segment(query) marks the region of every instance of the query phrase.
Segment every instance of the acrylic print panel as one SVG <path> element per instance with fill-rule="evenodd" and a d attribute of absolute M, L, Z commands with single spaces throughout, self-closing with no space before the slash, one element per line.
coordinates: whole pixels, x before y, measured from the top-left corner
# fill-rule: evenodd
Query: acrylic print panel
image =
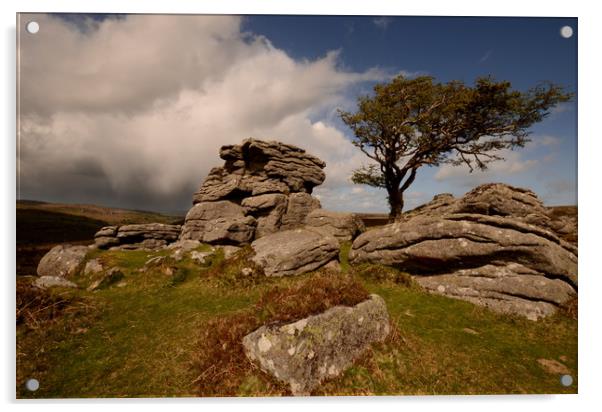
<path fill-rule="evenodd" d="M 57 14 L 18 14 L 17 370 L 16 389 L 18 398 L 346 395 L 577 393 L 577 109 L 576 18 L 514 18 Z"/>

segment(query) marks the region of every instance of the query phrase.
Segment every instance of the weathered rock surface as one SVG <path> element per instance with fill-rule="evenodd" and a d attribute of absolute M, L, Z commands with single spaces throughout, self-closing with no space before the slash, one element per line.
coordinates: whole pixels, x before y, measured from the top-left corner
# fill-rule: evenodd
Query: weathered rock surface
<path fill-rule="evenodd" d="M 558 307 L 574 296 L 575 290 L 567 283 L 559 279 L 550 279 L 537 272 L 519 264 L 499 265 L 488 264 L 480 267 L 468 269 L 461 269 L 448 274 L 431 276 L 416 276 L 418 283 L 430 292 L 458 298 L 487 307 L 498 312 L 525 316 L 529 319 L 534 320 L 553 314 Z"/>
<path fill-rule="evenodd" d="M 570 218 L 551 216 L 551 211 L 544 207 L 541 201 L 533 191 L 499 183 L 491 183 L 478 186 L 459 199 L 450 194 L 444 194 L 436 195 L 431 202 L 404 213 L 405 220 L 418 216 L 437 216 L 448 214 L 464 213 L 506 217 L 525 223 L 534 225 L 559 233 L 558 229 L 565 228 L 567 233 L 575 228 L 569 224 L 574 221 Z"/>
<path fill-rule="evenodd" d="M 352 307 L 336 306 L 318 315 L 311 316 L 293 323 L 282 325 L 263 326 L 243 338 L 243 344 L 246 355 L 251 361 L 255 362 L 266 372 L 288 385 L 294 395 L 307 395 L 323 381 L 337 376 L 350 367 L 353 363 L 372 343 L 384 340 L 390 332 L 389 318 L 384 300 L 376 295 L 371 295 L 369 299 Z"/>
<path fill-rule="evenodd" d="M 286 195 L 278 193 L 271 193 L 250 197 L 243 199 L 241 205 L 246 209 L 246 213 L 256 216 L 257 224 L 255 235 L 255 239 L 275 232 L 279 230 L 282 224 L 282 218 L 287 210 L 288 198 Z"/>
<path fill-rule="evenodd" d="M 282 218 L 281 230 L 288 230 L 301 227 L 305 224 L 305 219 L 310 212 L 321 207 L 319 200 L 306 193 L 294 193 L 289 196 L 289 199 L 286 212 Z"/>
<path fill-rule="evenodd" d="M 226 243 L 241 244 L 250 242 L 252 240 L 257 222 L 252 216 L 245 216 L 243 208 L 239 205 L 230 201 L 219 201 L 217 202 L 210 202 L 198 203 L 191 208 L 186 217 L 186 222 L 182 231 L 181 239 L 188 239 L 197 240 L 207 243 Z"/>
<path fill-rule="evenodd" d="M 324 162 L 299 148 L 277 142 L 246 139 L 242 144 L 223 146 L 220 151 L 220 156 L 225 162 L 224 166 L 212 169 L 200 188 L 193 197 L 193 208 L 188 212 L 182 232 L 181 239 L 193 239 L 215 244 L 246 244 L 255 239 L 280 231 L 302 226 L 306 216 L 310 211 L 320 207 L 319 201 L 311 195 L 313 188 L 324 181 Z"/>
<path fill-rule="evenodd" d="M 92 259 L 87 262 L 86 263 L 83 272 L 85 276 L 89 276 L 102 272 L 104 269 L 104 267 L 99 259 Z"/>
<path fill-rule="evenodd" d="M 261 266 L 267 276 L 282 276 L 297 275 L 314 270 L 337 258 L 339 251 L 339 243 L 337 239 L 331 236 L 327 236 L 308 229 L 295 229 L 275 233 L 256 240 L 250 245 L 256 254 L 251 258 L 257 265 Z"/>
<path fill-rule="evenodd" d="M 43 256 L 38 265 L 36 273 L 40 276 L 65 277 L 70 277 L 78 273 L 83 268 L 86 255 L 90 249 L 86 246 L 58 245 L 51 249 L 47 254 Z"/>
<path fill-rule="evenodd" d="M 551 219 L 550 224 L 551 229 L 560 237 L 564 240 L 576 246 L 578 242 L 578 219 L 577 206 L 557 206 L 548 208 L 548 215 Z"/>
<path fill-rule="evenodd" d="M 171 251 L 170 257 L 177 261 L 182 260 L 186 254 L 200 246 L 201 246 L 201 242 L 197 240 L 181 240 L 170 244 L 165 248 Z"/>
<path fill-rule="evenodd" d="M 53 287 L 77 288 L 76 284 L 68 280 L 63 277 L 55 276 L 41 276 L 34 281 L 33 285 L 41 289 L 45 289 Z"/>
<path fill-rule="evenodd" d="M 111 268 L 99 278 L 92 283 L 87 289 L 89 291 L 93 291 L 105 288 L 123 279 L 124 275 L 122 271 L 118 268 Z"/>
<path fill-rule="evenodd" d="M 226 161 L 223 167 L 215 168 L 211 170 L 207 179 L 193 198 L 193 203 L 218 200 L 235 197 L 242 198 L 267 193 L 278 193 L 311 192 L 314 187 L 321 184 L 325 178 L 323 170 L 325 163 L 319 159 L 294 146 L 272 141 L 264 141 L 253 139 L 245 139 L 241 145 L 233 145 L 223 146 L 220 151 L 220 157 Z"/>
<path fill-rule="evenodd" d="M 105 249 L 113 248 L 126 249 L 145 249 L 154 250 L 159 249 L 177 240 L 180 234 L 181 226 L 177 225 L 170 225 L 158 223 L 152 223 L 148 224 L 137 224 L 118 226 L 112 226 L 104 227 L 95 234 L 95 243 L 98 248 Z"/>
<path fill-rule="evenodd" d="M 366 262 L 390 265 L 412 273 L 418 282 L 429 291 L 487 306 L 499 312 L 519 314 L 534 319 L 549 315 L 577 294 L 577 248 L 560 238 L 549 228 L 545 210 L 532 192 L 503 185 L 485 185 L 482 190 L 476 189 L 468 193 L 465 198 L 454 199 L 449 195 L 439 196 L 423 207 L 413 210 L 405 220 L 366 232 L 354 241 L 349 260 L 355 264 Z"/>
<path fill-rule="evenodd" d="M 360 234 L 365 231 L 365 226 L 359 217 L 352 213 L 346 213 L 329 211 L 324 209 L 315 209 L 306 216 L 306 226 L 314 228 L 320 232 L 336 237 L 339 241 L 346 241 L 354 239 Z"/>

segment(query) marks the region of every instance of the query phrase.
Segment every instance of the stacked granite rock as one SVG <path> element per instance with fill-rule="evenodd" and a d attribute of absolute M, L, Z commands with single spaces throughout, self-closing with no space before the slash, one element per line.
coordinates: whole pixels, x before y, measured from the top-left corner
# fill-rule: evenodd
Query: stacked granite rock
<path fill-rule="evenodd" d="M 101 228 L 95 235 L 95 244 L 98 248 L 105 249 L 112 248 L 130 250 L 140 249 L 157 250 L 177 240 L 181 231 L 181 225 L 172 225 L 157 223 L 151 223 L 147 224 L 137 224 L 117 226 L 109 226 Z"/>
<path fill-rule="evenodd" d="M 306 217 L 311 211 L 320 207 L 320 201 L 311 195 L 314 187 L 321 184 L 325 178 L 323 161 L 294 146 L 272 141 L 264 141 L 253 139 L 245 139 L 242 144 L 223 146 L 220 150 L 220 157 L 226 162 L 223 166 L 212 169 L 200 188 L 194 195 L 193 200 L 194 205 L 187 214 L 180 238 L 215 244 L 247 244 L 254 240 L 279 231 L 297 228 L 303 225 Z"/>

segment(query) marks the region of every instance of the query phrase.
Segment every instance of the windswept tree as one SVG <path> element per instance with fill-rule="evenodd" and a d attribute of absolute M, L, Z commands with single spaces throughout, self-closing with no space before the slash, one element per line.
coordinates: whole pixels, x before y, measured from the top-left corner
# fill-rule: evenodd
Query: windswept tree
<path fill-rule="evenodd" d="M 522 147 L 529 141 L 529 127 L 545 118 L 556 104 L 570 100 L 572 95 L 559 86 L 546 83 L 524 92 L 513 90 L 509 81 L 496 82 L 491 78 L 478 78 L 473 86 L 466 85 L 462 82 L 436 83 L 433 77 L 425 76 L 409 79 L 399 75 L 388 83 L 374 86 L 374 96 L 363 96 L 358 99 L 358 109 L 356 113 L 339 111 L 340 119 L 355 132 L 353 144 L 372 160 L 369 164 L 353 171 L 352 181 L 357 184 L 364 184 L 387 189 L 391 220 L 401 217 L 404 193 L 415 180 L 418 169 L 423 166 L 438 166 L 444 164 L 467 165 L 471 172 L 476 169 L 484 170 L 490 162 L 504 159 L 498 154 L 501 150 Z"/>

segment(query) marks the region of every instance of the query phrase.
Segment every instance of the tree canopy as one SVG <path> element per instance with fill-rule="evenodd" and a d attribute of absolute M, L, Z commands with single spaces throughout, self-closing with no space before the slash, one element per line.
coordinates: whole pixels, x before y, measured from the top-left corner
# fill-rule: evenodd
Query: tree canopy
<path fill-rule="evenodd" d="M 467 165 L 471 172 L 476 169 L 484 170 L 490 162 L 503 159 L 499 154 L 499 150 L 523 147 L 529 142 L 529 127 L 544 119 L 556 104 L 570 100 L 573 96 L 560 86 L 549 83 L 540 84 L 525 92 L 513 90 L 510 81 L 497 82 L 490 77 L 478 78 L 471 87 L 459 81 L 438 84 L 431 76 L 423 76 L 411 79 L 398 75 L 391 82 L 375 85 L 373 96 L 362 96 L 358 98 L 358 110 L 354 112 L 339 111 L 340 118 L 355 133 L 353 143 L 373 162 L 354 171 L 352 177 L 353 183 L 364 184 L 387 189 L 392 219 L 400 217 L 403 206 L 403 193 L 414 181 L 419 168 L 423 166 L 439 166 L 443 164 Z"/>

